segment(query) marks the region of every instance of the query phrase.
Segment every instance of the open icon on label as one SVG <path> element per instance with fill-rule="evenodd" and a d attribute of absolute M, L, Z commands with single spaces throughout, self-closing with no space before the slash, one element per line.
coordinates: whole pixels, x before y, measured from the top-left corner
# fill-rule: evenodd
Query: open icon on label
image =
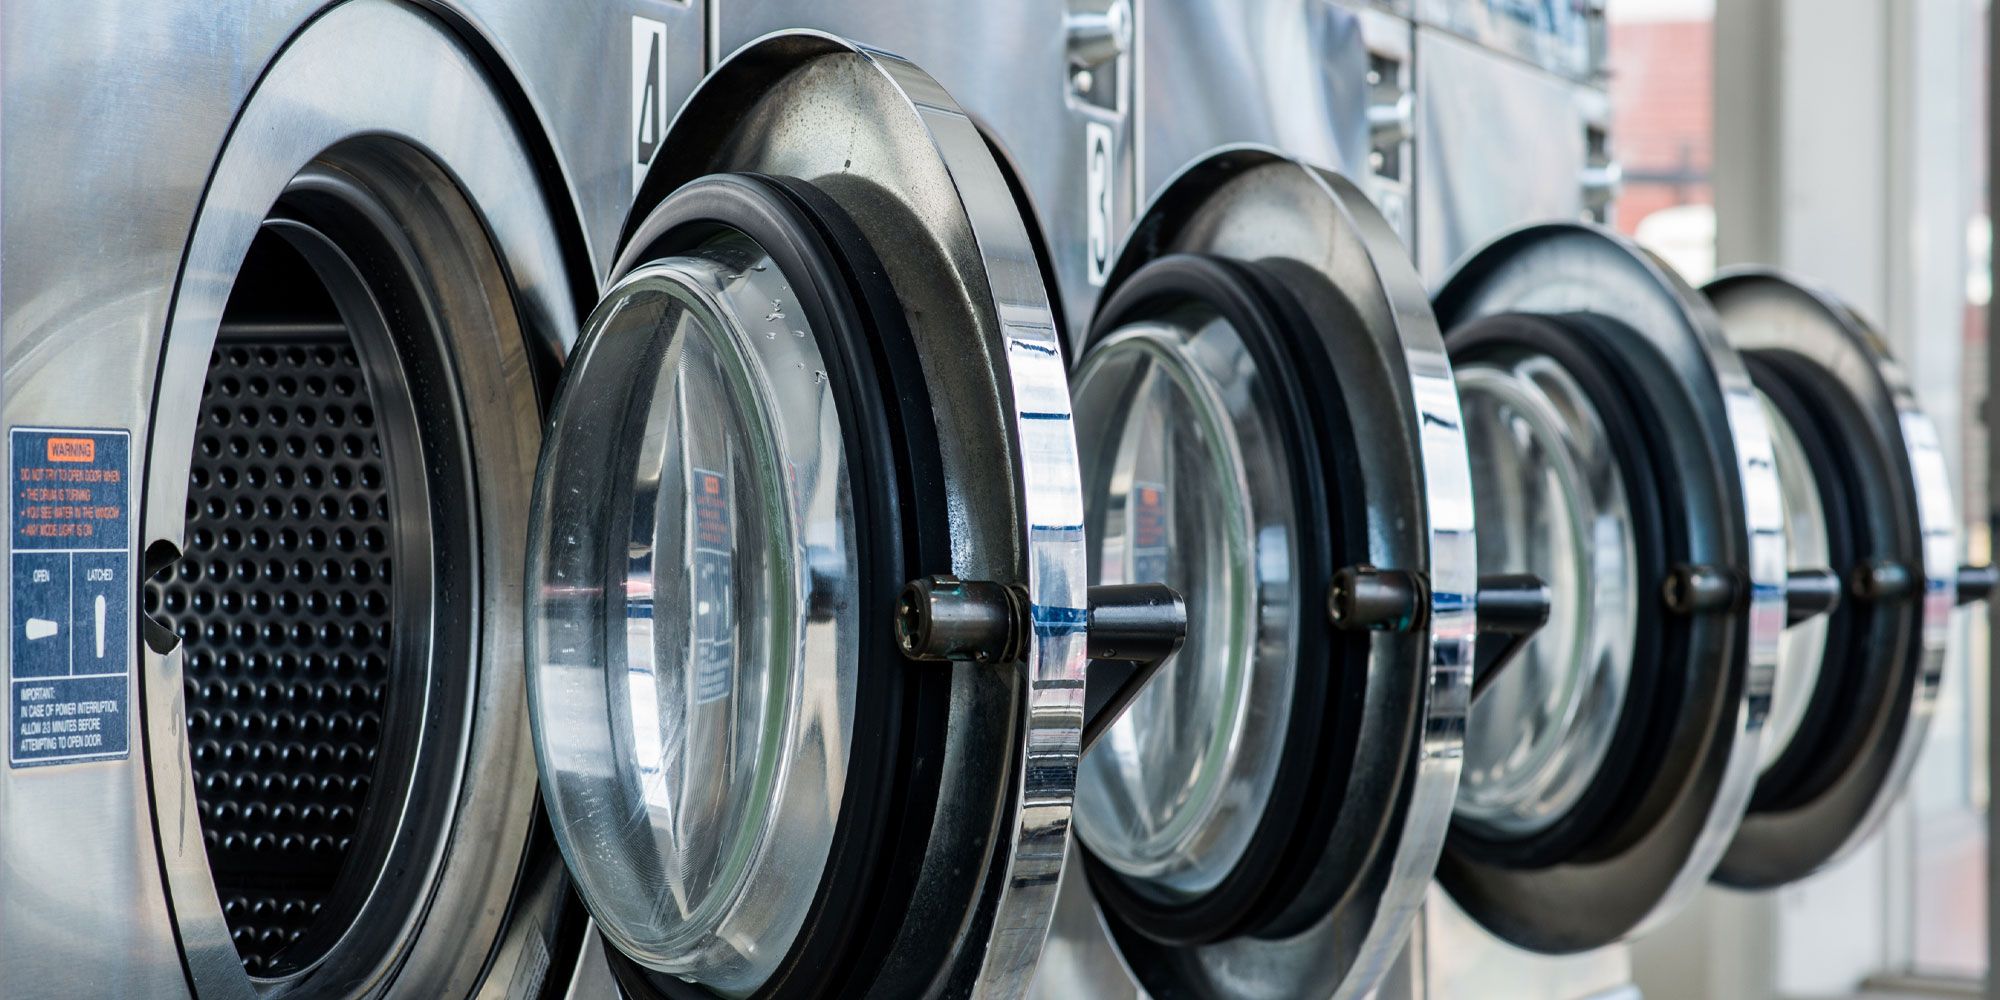
<path fill-rule="evenodd" d="M 30 617 L 25 624 L 25 635 L 28 640 L 39 640 L 53 637 L 58 634 L 59 626 L 56 621 L 48 619 Z"/>

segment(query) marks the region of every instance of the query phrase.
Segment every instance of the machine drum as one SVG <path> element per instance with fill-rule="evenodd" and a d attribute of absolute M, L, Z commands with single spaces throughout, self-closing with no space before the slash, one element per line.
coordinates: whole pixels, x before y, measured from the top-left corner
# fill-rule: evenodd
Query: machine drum
<path fill-rule="evenodd" d="M 349 857 L 377 767 L 394 616 L 386 586 L 392 575 L 386 539 L 394 530 L 372 403 L 352 346 L 344 339 L 240 339 L 220 343 L 204 386 L 201 428 L 191 463 L 188 548 L 181 562 L 153 579 L 146 593 L 147 610 L 169 624 L 186 646 L 187 724 L 205 843 L 229 925 L 247 970 L 254 975 L 296 964 L 304 957 L 292 949 L 318 918 Z"/>
<path fill-rule="evenodd" d="M 209 362 L 190 463 L 184 555 L 147 582 L 145 610 L 180 637 L 185 662 L 186 730 L 205 851 L 230 932 L 246 971 L 256 977 L 281 977 L 312 965 L 344 932 L 396 832 L 395 822 L 369 821 L 383 771 L 410 769 L 384 746 L 384 713 L 407 700 L 421 706 L 423 692 L 396 693 L 397 621 L 428 598 L 394 592 L 394 546 L 429 545 L 427 517 L 400 515 L 378 425 L 381 411 L 353 339 L 323 290 L 290 246 L 269 233 L 257 241 Z M 265 307 L 273 285 L 294 289 L 280 316 Z"/>

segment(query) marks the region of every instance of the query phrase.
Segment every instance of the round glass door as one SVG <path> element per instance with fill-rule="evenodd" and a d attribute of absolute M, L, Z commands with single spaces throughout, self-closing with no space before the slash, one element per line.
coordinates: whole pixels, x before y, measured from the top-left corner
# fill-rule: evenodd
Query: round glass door
<path fill-rule="evenodd" d="M 1703 290 L 1714 304 L 1731 341 L 1743 353 L 1771 424 L 1791 567 L 1829 570 L 1842 592 L 1830 611 L 1793 625 L 1782 638 L 1771 720 L 1762 736 L 1760 776 L 1747 814 L 1715 875 L 1718 882 L 1745 888 L 1770 888 L 1802 878 L 1841 857 L 1875 829 L 1908 778 L 1930 714 L 1956 592 L 1956 527 L 1939 440 L 1879 337 L 1855 313 L 1826 295 L 1778 273 L 1746 271 L 1726 275 Z"/>
<path fill-rule="evenodd" d="M 721 231 L 681 254 L 651 262 L 621 279 L 589 321 L 567 379 L 597 391 L 565 393 L 539 475 L 529 620 L 535 723 L 555 830 L 602 931 L 625 954 L 647 966 L 735 995 L 768 979 L 798 933 L 825 867 L 846 783 L 859 664 L 855 507 L 840 423 L 817 337 L 788 279 L 762 248 L 741 232 Z"/>
<path fill-rule="evenodd" d="M 1081 733 L 1075 717 L 1087 632 L 1028 632 L 1002 663 L 919 663 L 899 646 L 899 598 L 907 582 L 959 574 L 1078 621 L 1086 614 L 1077 479 L 1066 383 L 1032 245 L 993 159 L 965 116 L 933 116 L 943 91 L 910 64 L 821 35 L 774 35 L 725 60 L 684 109 L 640 193 L 608 291 L 588 319 L 562 379 L 537 471 L 525 607 L 532 724 L 550 823 L 620 990 L 631 998 L 852 996 L 1017 990 L 1041 935 L 995 931 L 1047 922 L 1061 853 L 1045 846 L 1066 831 Z"/>
<path fill-rule="evenodd" d="M 1462 822 L 1500 836 L 1532 835 L 1546 830 L 1578 805 L 1606 762 L 1631 680 L 1640 589 L 1633 514 L 1604 420 L 1574 377 L 1548 356 L 1526 355 L 1503 364 L 1482 360 L 1455 370 L 1465 415 L 1473 480 L 1481 574 L 1530 573 L 1545 581 L 1553 598 L 1549 620 L 1475 704 L 1468 726 L 1466 756 L 1456 813 Z"/>
<path fill-rule="evenodd" d="M 1431 580 L 1445 595 L 1471 592 L 1470 500 L 1460 416 L 1427 305 L 1401 246 L 1364 197 L 1345 182 L 1270 152 L 1237 149 L 1194 163 L 1146 213 L 1118 263 L 1070 374 L 1084 491 L 1083 522 L 1093 584 L 1165 582 L 1186 596 L 1187 641 L 1086 756 L 1078 778 L 1075 858 L 1062 890 L 1081 917 L 1059 919 L 1037 976 L 1041 995 L 1360 996 L 1372 989 L 1403 943 L 1447 825 L 1463 721 L 1470 620 L 1456 598 L 1414 595 L 1395 621 L 1338 628 L 1329 610 L 1344 574 L 1378 570 Z M 1369 267 L 1327 269 L 1328 260 L 1369 261 Z"/>
<path fill-rule="evenodd" d="M 1195 307 L 1170 322 L 1144 322 L 1122 328 L 1092 349 L 1073 376 L 1081 465 L 1091 471 L 1085 497 L 1095 583 L 1166 583 L 1193 599 L 1187 643 L 1083 763 L 1076 819 L 1078 835 L 1104 865 L 1165 898 L 1191 898 L 1216 889 L 1243 856 L 1271 797 L 1292 700 L 1298 591 L 1295 512 L 1272 404 L 1238 332 L 1226 320 Z"/>
<path fill-rule="evenodd" d="M 1773 444 L 1741 359 L 1723 342 L 1712 310 L 1662 265 L 1607 230 L 1564 224 L 1535 227 L 1503 237 L 1466 263 L 1436 298 L 1464 404 L 1482 575 L 1532 573 L 1547 583 L 1552 605 L 1545 626 L 1502 658 L 1481 650 L 1460 795 L 1438 878 L 1462 909 L 1495 934 L 1526 949 L 1561 954 L 1608 945 L 1671 913 L 1707 880 L 1749 800 L 1784 610 L 1786 524 L 1779 517 Z"/>
<path fill-rule="evenodd" d="M 1822 495 L 1823 488 L 1800 434 L 1785 411 L 1763 389 L 1758 392 L 1770 429 L 1784 512 L 1785 539 L 1790 565 L 1797 567 L 1831 567 L 1833 542 Z M 1771 708 L 1759 751 L 1759 775 L 1767 774 L 1789 749 L 1802 728 L 1820 678 L 1822 662 L 1827 652 L 1829 621 L 1825 615 L 1815 615 L 1786 629 L 1779 639 L 1776 676 L 1773 687 Z"/>

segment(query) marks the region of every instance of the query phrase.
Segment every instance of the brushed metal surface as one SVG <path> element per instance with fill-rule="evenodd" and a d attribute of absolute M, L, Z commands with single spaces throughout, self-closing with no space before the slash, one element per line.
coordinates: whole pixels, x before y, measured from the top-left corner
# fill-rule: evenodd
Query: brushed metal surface
<path fill-rule="evenodd" d="M 1052 250 L 1058 304 L 1069 331 L 1080 331 L 1098 294 L 1089 274 L 1089 126 L 1110 129 L 1116 174 L 1113 190 L 1114 243 L 1130 223 L 1136 204 L 1130 169 L 1132 135 L 1127 114 L 1079 100 L 1069 90 L 1070 69 L 1064 30 L 1065 18 L 1074 5 L 1061 0 L 1026 0 L 1010 3 L 828 3 L 811 0 L 715 4 L 709 29 L 713 54 L 726 55 L 762 35 L 787 28 L 821 30 L 893 53 L 930 72 L 954 101 L 1000 149 L 1003 166 L 1017 175 L 1027 194 L 1035 226 L 1030 235 Z"/>
<path fill-rule="evenodd" d="M 1442 283 L 1456 262 L 1504 231 L 1533 222 L 1579 219 L 1584 207 L 1579 175 L 1586 162 L 1585 121 L 1578 110 L 1578 86 L 1512 58 L 1435 29 L 1419 26 L 1415 38 L 1415 61 L 1418 79 L 1414 192 L 1418 270 L 1433 287 Z M 1491 169 L 1494 162 L 1505 162 L 1505 170 Z"/>
<path fill-rule="evenodd" d="M 559 223 L 568 215 L 581 223 L 592 261 L 592 271 L 601 278 L 615 256 L 618 234 L 633 203 L 632 163 L 635 156 L 629 67 L 632 56 L 632 18 L 643 16 L 678 28 L 665 33 L 660 99 L 671 117 L 706 73 L 703 39 L 710 8 L 705 3 L 682 0 L 420 0 L 458 13 L 459 29 L 479 37 L 485 57 L 498 63 L 500 81 L 518 81 L 516 116 L 532 123 L 531 140 L 543 135 L 565 184 L 545 193 Z M 594 301 L 579 303 L 584 312 L 594 305 Z"/>
<path fill-rule="evenodd" d="M 1416 0 L 1414 10 L 1419 22 L 1452 32 L 1484 48 L 1578 81 L 1591 81 L 1602 72 L 1604 55 L 1604 11 L 1608 0 Z"/>
<path fill-rule="evenodd" d="M 135 456 L 147 424 L 156 351 L 189 222 L 219 141 L 257 70 L 309 9 L 307 4 L 218 4 L 203 24 L 189 23 L 185 9 L 134 2 L 7 4 L 0 19 L 0 323 L 6 362 L 2 409 L 7 423 L 122 427 L 134 430 Z M 158 868 L 143 746 L 136 734 L 127 760 L 0 772 L 0 876 L 8 903 L 0 909 L 0 964 L 12 982 L 58 984 L 85 995 L 170 996 L 187 990 Z M 0 643 L 11 661 L 11 640 Z"/>
<path fill-rule="evenodd" d="M 1194 0 L 1152 0 L 1142 6 L 1139 19 L 1140 73 L 1137 167 L 1141 189 L 1150 200 L 1188 164 L 1214 148 L 1239 143 L 1269 145 L 1312 164 L 1357 178 L 1367 176 L 1370 145 L 1366 116 L 1368 59 L 1361 11 L 1317 0 L 1268 0 L 1256 3 L 1218 4 Z"/>

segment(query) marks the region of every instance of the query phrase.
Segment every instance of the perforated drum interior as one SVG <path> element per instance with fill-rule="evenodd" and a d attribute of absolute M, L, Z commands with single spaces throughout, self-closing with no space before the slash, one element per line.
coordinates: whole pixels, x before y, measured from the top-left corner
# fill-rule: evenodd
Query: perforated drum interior
<path fill-rule="evenodd" d="M 395 508 L 396 483 L 378 424 L 377 392 L 402 390 L 398 379 L 368 379 L 349 328 L 306 264 L 280 237 L 261 237 L 231 303 L 206 377 L 189 477 L 186 548 L 180 561 L 158 573 L 145 590 L 146 611 L 170 626 L 185 646 L 187 730 L 205 845 L 225 916 L 247 972 L 267 977 L 308 965 L 340 935 L 345 884 L 370 882 L 383 852 L 367 841 L 393 835 L 396 828 L 370 816 L 383 773 L 408 771 L 409 760 L 383 756 L 385 712 L 423 694 L 398 690 L 397 620 L 424 617 L 429 595 L 396 588 L 394 547 L 431 544 L 427 516 Z"/>

